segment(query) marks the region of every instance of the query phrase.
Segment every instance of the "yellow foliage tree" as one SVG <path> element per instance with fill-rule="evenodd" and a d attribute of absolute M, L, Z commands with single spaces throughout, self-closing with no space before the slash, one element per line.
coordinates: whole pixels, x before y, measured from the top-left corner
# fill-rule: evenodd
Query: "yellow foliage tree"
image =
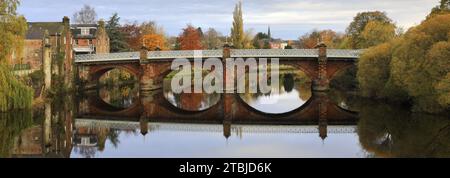
<path fill-rule="evenodd" d="M 143 46 L 147 48 L 147 49 L 151 51 L 160 50 L 166 50 L 165 45 L 166 44 L 164 36 L 163 36 L 159 34 L 147 34 L 142 37 Z"/>

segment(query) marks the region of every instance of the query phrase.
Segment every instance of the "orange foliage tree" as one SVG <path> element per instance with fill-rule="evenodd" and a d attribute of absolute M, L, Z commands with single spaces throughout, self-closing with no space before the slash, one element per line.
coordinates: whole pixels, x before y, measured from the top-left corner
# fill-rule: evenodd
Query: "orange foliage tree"
<path fill-rule="evenodd" d="M 148 35 L 144 35 L 142 38 L 143 45 L 149 50 L 151 51 L 160 50 L 166 50 L 165 47 L 165 40 L 164 36 L 163 36 L 159 34 L 147 34 Z"/>
<path fill-rule="evenodd" d="M 198 50 L 202 49 L 201 35 L 197 29 L 191 25 L 188 25 L 184 30 L 183 28 L 183 32 L 179 35 L 178 40 L 180 47 L 181 50 Z"/>

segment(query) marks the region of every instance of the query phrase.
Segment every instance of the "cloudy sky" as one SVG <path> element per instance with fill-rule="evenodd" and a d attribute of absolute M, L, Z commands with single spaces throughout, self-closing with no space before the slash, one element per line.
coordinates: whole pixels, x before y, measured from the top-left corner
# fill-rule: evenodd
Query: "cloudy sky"
<path fill-rule="evenodd" d="M 357 12 L 375 10 L 384 11 L 400 26 L 407 28 L 420 23 L 433 7 L 437 5 L 440 0 L 322 0 L 243 0 L 243 6 L 245 29 L 252 29 L 256 32 L 261 31 L 266 32 L 270 24 L 273 37 L 287 39 L 296 39 L 303 34 L 314 29 L 331 29 L 343 32 Z M 234 5 L 238 0 L 57 0 L 21 0 L 20 13 L 25 15 L 28 21 L 60 21 L 64 15 L 72 17 L 74 12 L 82 8 L 84 4 L 92 5 L 98 13 L 99 18 L 108 19 L 112 13 L 117 12 L 121 18 L 122 22 L 145 21 L 152 20 L 163 26 L 168 35 L 176 35 L 189 23 L 206 29 L 210 27 L 216 28 L 224 34 L 228 34 L 230 30 Z"/>

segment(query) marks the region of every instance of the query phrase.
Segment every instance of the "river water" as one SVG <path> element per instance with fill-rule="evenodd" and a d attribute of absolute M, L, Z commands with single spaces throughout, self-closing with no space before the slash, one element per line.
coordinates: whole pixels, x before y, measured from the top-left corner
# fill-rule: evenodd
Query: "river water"
<path fill-rule="evenodd" d="M 450 122 L 449 117 L 410 113 L 406 107 L 390 105 L 374 101 L 364 100 L 344 92 L 334 91 L 327 93 L 317 93 L 311 92 L 310 84 L 293 74 L 282 74 L 280 82 L 280 89 L 279 93 L 263 94 L 256 93 L 236 94 L 173 94 L 167 81 L 162 90 L 146 93 L 139 93 L 137 85 L 121 85 L 102 88 L 75 96 L 64 96 L 48 102 L 43 106 L 32 110 L 0 113 L 0 157 L 162 157 L 249 157 L 253 158 L 266 157 L 298 158 L 311 157 L 450 157 Z"/>

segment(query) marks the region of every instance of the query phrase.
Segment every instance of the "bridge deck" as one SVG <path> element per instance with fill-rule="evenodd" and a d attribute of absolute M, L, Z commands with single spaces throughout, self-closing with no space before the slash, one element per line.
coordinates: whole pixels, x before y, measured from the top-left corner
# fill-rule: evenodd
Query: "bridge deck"
<path fill-rule="evenodd" d="M 236 58 L 240 57 L 245 58 L 253 57 L 256 58 L 318 58 L 318 49 L 231 49 L 231 57 Z M 223 50 L 179 50 L 177 51 L 152 51 L 148 52 L 147 59 L 165 59 L 188 58 L 221 58 L 223 54 Z M 139 60 L 140 56 L 139 52 L 124 52 L 122 53 L 96 54 L 92 54 L 80 55 L 75 56 L 75 62 L 78 63 L 107 62 L 122 61 L 130 61 Z M 351 50 L 331 49 L 327 49 L 327 57 L 330 58 L 355 59 L 358 59 L 360 54 L 363 50 Z"/>

